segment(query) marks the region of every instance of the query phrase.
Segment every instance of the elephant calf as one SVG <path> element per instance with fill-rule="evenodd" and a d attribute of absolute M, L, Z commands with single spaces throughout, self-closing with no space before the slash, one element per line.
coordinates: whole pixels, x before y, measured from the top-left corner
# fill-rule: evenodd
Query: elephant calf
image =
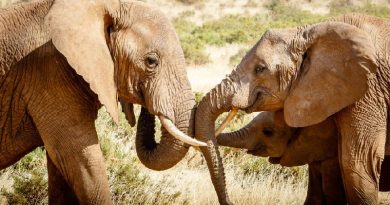
<path fill-rule="evenodd" d="M 301 128 L 293 128 L 288 126 L 284 120 L 283 111 L 276 112 L 263 112 L 258 115 L 245 127 L 233 133 L 224 133 L 218 136 L 217 140 L 220 145 L 247 149 L 248 153 L 256 156 L 269 157 L 270 162 L 276 164 L 280 164 L 287 167 L 309 164 L 309 185 L 305 204 L 347 204 L 338 157 L 338 133 L 334 121 L 330 118 L 318 124 L 312 126 Z M 387 174 L 390 170 L 390 158 L 386 157 L 382 164 L 380 183 L 380 191 L 390 191 Z"/>

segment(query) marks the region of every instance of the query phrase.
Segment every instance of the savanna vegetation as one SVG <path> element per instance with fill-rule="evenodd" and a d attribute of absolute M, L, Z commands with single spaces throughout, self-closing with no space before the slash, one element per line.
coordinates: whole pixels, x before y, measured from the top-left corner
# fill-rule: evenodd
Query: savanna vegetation
<path fill-rule="evenodd" d="M 307 10 L 303 10 L 296 5 L 287 4 L 288 0 L 270 0 L 264 5 L 268 12 L 251 15 L 228 15 L 216 20 L 207 21 L 200 25 L 196 25 L 187 18 L 196 13 L 189 11 L 184 12 L 174 20 L 174 24 L 181 40 L 185 55 L 188 63 L 196 64 L 200 64 L 209 62 L 208 56 L 205 53 L 205 46 L 208 45 L 222 46 L 233 43 L 253 45 L 265 31 L 271 28 L 282 28 L 293 27 L 308 24 L 316 23 L 331 17 L 350 12 L 356 12 L 363 13 L 380 17 L 390 17 L 390 8 L 386 5 L 375 4 L 369 1 L 363 1 L 356 6 L 351 0 L 334 0 L 328 3 L 329 11 L 326 15 L 313 13 Z M 237 59 L 241 59 L 245 52 L 240 51 L 235 59 L 234 57 L 231 63 L 238 63 Z M 257 4 L 249 0 L 247 4 Z"/>
<path fill-rule="evenodd" d="M 182 161 L 172 169 L 162 172 L 150 171 L 141 164 L 137 158 L 134 145 L 136 127 L 129 127 L 122 113 L 118 126 L 114 123 L 107 113 L 102 108 L 95 123 L 101 145 L 106 161 L 110 187 L 115 204 L 218 204 L 205 162 L 200 152 L 192 149 Z M 358 2 L 347 0 L 335 0 L 329 1 L 327 14 L 317 14 L 290 4 L 286 1 L 278 0 L 268 0 L 262 7 L 262 11 L 255 14 L 232 14 L 200 23 L 191 21 L 195 15 L 195 10 L 187 10 L 172 19 L 180 39 L 188 64 L 202 65 L 211 61 L 206 51 L 208 46 L 224 47 L 229 44 L 238 44 L 243 45 L 244 49 L 239 49 L 236 54 L 227 59 L 232 66 L 237 64 L 250 46 L 269 28 L 283 28 L 318 22 L 327 18 L 348 12 L 360 12 L 382 17 L 390 17 L 390 9 L 389 4 L 383 5 L 373 3 L 369 1 Z M 228 188 L 232 201 L 238 204 L 302 204 L 306 194 L 307 182 L 307 166 L 288 168 L 270 164 L 265 158 L 252 157 L 241 150 L 221 147 L 227 178 Z M 0 204 L 47 204 L 47 188 L 46 155 L 44 148 L 39 148 L 26 156 L 16 164 L 0 172 Z M 226 131 L 232 131 L 238 129 L 251 120 L 254 114 L 240 113 Z M 177 4 L 188 5 L 207 6 L 204 0 L 177 0 Z M 382 203 L 390 203 L 390 196 L 382 194 Z M 255 7 L 257 1 L 247 0 L 245 6 Z M 0 0 L 2 7 L 16 1 L 10 0 Z M 196 92 L 195 97 L 198 102 L 202 97 L 203 93 Z M 221 123 L 226 114 L 217 119 L 217 124 Z"/>

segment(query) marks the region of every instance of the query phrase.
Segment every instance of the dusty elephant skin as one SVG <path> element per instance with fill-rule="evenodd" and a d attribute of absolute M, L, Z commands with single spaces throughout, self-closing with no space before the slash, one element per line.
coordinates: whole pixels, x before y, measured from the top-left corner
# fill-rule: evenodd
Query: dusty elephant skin
<path fill-rule="evenodd" d="M 194 134 L 193 126 L 195 101 L 186 73 L 184 56 L 176 33 L 166 17 L 156 8 L 138 1 L 120 2 L 116 0 L 105 1 L 51 0 L 43 0 L 13 6 L 0 10 L 0 139 L 0 169 L 10 166 L 36 147 L 44 145 L 47 151 L 49 179 L 49 203 L 72 204 L 77 201 L 82 204 L 112 204 L 104 161 L 95 129 L 94 122 L 97 117 L 97 110 L 104 105 L 115 121 L 118 121 L 118 96 L 122 104 L 127 119 L 131 125 L 136 124 L 132 107 L 133 103 L 143 105 L 136 138 L 136 149 L 141 162 L 146 166 L 155 170 L 164 170 L 173 166 L 181 160 L 188 151 L 189 145 L 206 145 L 190 137 Z M 159 117 L 164 124 L 161 140 L 158 144 L 154 138 L 154 124 L 155 116 Z M 205 153 L 211 156 L 215 153 Z"/>
<path fill-rule="evenodd" d="M 286 166 L 296 166 L 309 164 L 309 181 L 307 195 L 305 204 L 321 205 L 322 204 L 346 204 L 346 199 L 342 182 L 337 153 L 337 130 L 332 120 L 328 119 L 319 124 L 303 128 L 293 128 L 288 126 L 284 121 L 283 111 L 275 112 L 263 112 L 256 116 L 248 125 L 237 131 L 230 133 L 223 133 L 216 138 L 220 145 L 233 147 L 247 149 L 249 153 L 256 156 L 269 157 L 270 163 L 277 163 Z"/>
<path fill-rule="evenodd" d="M 384 148 L 388 121 L 390 80 L 390 40 L 387 36 L 390 32 L 390 20 L 356 14 L 349 14 L 329 21 L 297 28 L 285 29 L 274 29 L 267 31 L 242 60 L 236 69 L 225 79 L 207 94 L 198 107 L 195 122 L 195 133 L 198 138 L 212 142 L 217 150 L 217 143 L 212 139 L 215 119 L 220 113 L 234 109 L 241 109 L 248 112 L 261 111 L 274 111 L 284 108 L 285 121 L 291 127 L 305 127 L 319 123 L 333 115 L 340 135 L 340 157 L 341 171 L 348 201 L 351 204 L 377 204 L 379 183 L 380 165 L 384 157 Z M 220 159 L 214 165 L 214 178 L 223 179 L 223 167 Z"/>
<path fill-rule="evenodd" d="M 318 124 L 307 127 L 299 128 L 293 128 L 288 126 L 284 121 L 283 111 L 275 112 L 263 112 L 258 115 L 247 125 L 241 129 L 231 133 L 223 133 L 216 138 L 220 145 L 238 148 L 247 149 L 249 153 L 256 156 L 269 157 L 269 162 L 280 164 L 284 166 L 297 166 L 309 164 L 309 182 L 307 196 L 304 204 L 346 204 L 346 199 L 344 191 L 338 157 L 338 135 L 334 120 L 329 118 Z M 382 164 L 379 191 L 390 191 L 387 176 L 389 173 L 390 159 L 387 155 Z M 390 150 L 386 145 L 386 151 Z"/>

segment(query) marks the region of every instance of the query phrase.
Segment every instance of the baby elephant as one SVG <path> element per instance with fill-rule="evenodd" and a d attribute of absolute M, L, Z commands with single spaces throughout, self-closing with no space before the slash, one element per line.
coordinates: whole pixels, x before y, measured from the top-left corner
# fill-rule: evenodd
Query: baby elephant
<path fill-rule="evenodd" d="M 247 149 L 249 154 L 264 157 L 269 157 L 269 162 L 286 166 L 296 166 L 309 164 L 309 185 L 305 204 L 347 204 L 338 158 L 338 133 L 333 119 L 328 119 L 318 124 L 309 127 L 299 128 L 293 128 L 288 126 L 284 120 L 283 111 L 276 112 L 262 112 L 251 121 L 247 126 L 235 132 L 220 134 L 217 139 L 219 144 L 225 146 Z M 380 183 L 380 191 L 390 191 L 389 172 L 390 174 L 390 159 L 386 157 L 382 164 Z M 390 150 L 386 147 L 386 151 Z"/>

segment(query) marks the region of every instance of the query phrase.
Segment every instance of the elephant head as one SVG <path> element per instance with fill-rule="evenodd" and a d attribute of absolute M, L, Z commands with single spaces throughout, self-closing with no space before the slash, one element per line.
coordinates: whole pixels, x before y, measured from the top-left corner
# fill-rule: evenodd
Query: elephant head
<path fill-rule="evenodd" d="M 223 133 L 217 136 L 217 141 L 219 145 L 232 147 L 246 149 L 248 150 L 248 153 L 258 156 L 267 157 L 280 157 L 286 149 L 288 142 L 291 138 L 296 129 L 287 126 L 283 118 L 283 112 L 279 111 L 275 112 L 262 112 L 255 117 L 250 123 L 239 130 L 231 133 Z"/>
<path fill-rule="evenodd" d="M 291 127 L 305 127 L 319 123 L 362 97 L 368 89 L 368 79 L 375 73 L 377 68 L 376 55 L 370 35 L 357 27 L 342 22 L 324 22 L 308 26 L 289 29 L 274 29 L 267 31 L 242 60 L 236 69 L 218 85 L 206 94 L 198 106 L 195 123 L 195 129 L 196 137 L 217 147 L 217 143 L 214 138 L 215 120 L 221 113 L 234 109 L 241 109 L 247 112 L 264 111 L 274 111 L 284 108 L 285 121 Z M 214 178 L 224 179 L 223 166 L 219 155 L 213 157 L 212 170 L 219 170 L 214 172 Z"/>
<path fill-rule="evenodd" d="M 297 166 L 312 163 L 310 162 L 319 161 L 334 157 L 337 157 L 338 143 L 338 134 L 335 124 L 332 119 L 328 119 L 318 124 L 307 127 L 299 128 L 290 127 L 284 122 L 283 110 L 273 112 L 262 112 L 253 119 L 248 125 L 237 131 L 230 133 L 222 133 L 217 138 L 218 144 L 225 146 L 247 149 L 249 154 L 264 157 L 269 157 L 270 163 L 277 163 L 286 166 Z"/>
<path fill-rule="evenodd" d="M 197 146 L 206 145 L 188 136 L 193 136 L 194 98 L 186 73 L 184 55 L 177 36 L 172 25 L 164 14 L 156 8 L 138 1 L 97 0 L 93 1 L 63 0 L 52 1 L 51 7 L 45 18 L 45 25 L 54 45 L 66 58 L 68 62 L 97 95 L 100 103 L 104 105 L 114 120 L 118 122 L 118 97 L 121 102 L 127 118 L 131 125 L 135 124 L 132 103 L 143 105 L 136 137 L 136 147 L 137 153 L 142 163 L 149 168 L 156 170 L 163 170 L 172 167 L 182 159 L 188 150 L 189 144 Z M 154 138 L 155 116 L 158 116 L 163 124 L 161 141 L 157 143 Z"/>

